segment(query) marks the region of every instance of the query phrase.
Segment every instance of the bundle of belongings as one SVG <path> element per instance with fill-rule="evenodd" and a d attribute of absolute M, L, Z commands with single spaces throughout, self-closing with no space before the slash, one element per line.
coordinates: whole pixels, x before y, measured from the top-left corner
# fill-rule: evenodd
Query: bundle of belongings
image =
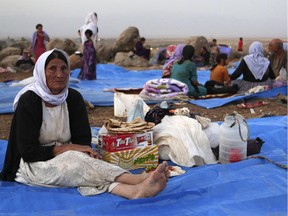
<path fill-rule="evenodd" d="M 157 143 L 159 150 L 159 158 L 163 160 L 170 160 L 178 165 L 190 167 L 208 164 L 215 164 L 217 161 L 212 151 L 208 137 L 203 130 L 204 129 L 209 127 L 211 120 L 197 114 L 190 113 L 189 109 L 185 107 L 176 109 L 172 106 L 164 106 L 165 108 L 160 107 L 165 103 L 159 104 L 146 113 L 144 121 L 156 123 L 153 129 L 153 138 L 156 145 Z"/>
<path fill-rule="evenodd" d="M 130 170 L 141 168 L 148 170 L 157 167 L 159 160 L 170 160 L 176 165 L 190 167 L 208 164 L 218 164 L 220 131 L 220 126 L 217 122 L 213 122 L 208 118 L 201 116 L 200 113 L 191 113 L 189 109 L 185 107 L 181 108 L 174 108 L 173 105 L 169 105 L 165 100 L 161 104 L 157 104 L 146 113 L 144 119 L 142 116 L 138 116 L 126 122 L 114 119 L 105 120 L 102 128 L 100 129 L 98 137 L 98 147 L 104 161 L 120 166 L 125 169 Z M 259 153 L 264 142 L 259 138 L 248 141 L 247 149 L 248 155 Z"/>
<path fill-rule="evenodd" d="M 183 96 L 187 95 L 188 89 L 187 85 L 186 84 L 174 79 L 166 78 L 163 78 L 159 79 L 155 79 L 147 81 L 144 86 L 142 91 L 140 93 L 141 98 L 148 99 L 154 99 L 159 100 L 157 99 L 166 100 L 170 100 Z"/>
<path fill-rule="evenodd" d="M 219 151 L 220 126 L 217 122 L 213 122 L 208 118 L 201 116 L 200 113 L 191 113 L 189 109 L 184 107 L 175 109 L 173 106 L 169 105 L 161 106 L 163 102 L 161 104 L 156 106 L 148 111 L 145 116 L 145 121 L 155 123 L 153 130 L 153 141 L 158 145 L 159 151 L 159 158 L 163 160 L 170 160 L 178 165 L 190 167 L 195 166 L 218 163 Z M 259 153 L 264 142 L 258 137 L 255 139 L 249 139 L 247 143 L 247 156 Z"/>

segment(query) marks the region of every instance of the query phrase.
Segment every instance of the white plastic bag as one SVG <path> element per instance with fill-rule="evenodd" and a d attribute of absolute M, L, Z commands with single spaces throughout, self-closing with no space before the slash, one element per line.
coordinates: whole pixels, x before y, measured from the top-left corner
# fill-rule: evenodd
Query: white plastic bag
<path fill-rule="evenodd" d="M 141 100 L 144 102 L 143 107 L 143 111 L 144 115 L 147 113 L 150 108 L 143 100 L 138 94 L 127 94 L 119 92 L 115 92 L 117 93 L 114 93 L 114 116 L 119 117 L 126 117 L 128 116 L 128 112 L 133 108 L 137 100 Z"/>
<path fill-rule="evenodd" d="M 128 113 L 127 121 L 128 123 L 134 120 L 134 119 L 139 117 L 140 118 L 143 120 L 144 120 L 145 116 L 144 114 L 143 107 L 145 103 L 143 100 L 137 99 L 136 100 L 136 101 L 134 105 L 130 111 Z"/>

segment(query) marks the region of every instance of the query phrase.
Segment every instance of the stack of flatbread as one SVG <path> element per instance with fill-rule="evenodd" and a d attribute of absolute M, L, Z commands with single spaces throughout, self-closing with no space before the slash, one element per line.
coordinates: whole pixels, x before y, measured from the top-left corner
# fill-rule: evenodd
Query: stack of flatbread
<path fill-rule="evenodd" d="M 104 121 L 104 125 L 106 129 L 107 129 L 109 133 L 115 133 L 119 134 L 128 133 L 144 133 L 148 131 L 151 131 L 155 125 L 154 123 L 145 121 L 139 117 L 137 118 L 136 118 L 130 122 L 124 122 L 114 119 L 109 119 Z"/>

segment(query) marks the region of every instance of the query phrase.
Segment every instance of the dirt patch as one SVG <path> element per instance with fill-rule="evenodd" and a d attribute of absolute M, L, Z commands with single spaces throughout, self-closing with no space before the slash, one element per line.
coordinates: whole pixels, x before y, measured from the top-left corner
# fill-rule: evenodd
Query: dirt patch
<path fill-rule="evenodd" d="M 211 121 L 223 121 L 225 115 L 230 114 L 234 111 L 236 111 L 247 119 L 248 118 L 257 118 L 267 116 L 280 116 L 287 115 L 287 101 L 283 100 L 279 95 L 278 97 L 261 99 L 251 99 L 247 102 L 251 103 L 255 103 L 260 101 L 265 103 L 258 103 L 259 106 L 253 108 L 254 113 L 251 112 L 250 108 L 238 107 L 237 105 L 242 103 L 245 101 L 239 101 L 227 104 L 221 107 L 216 108 L 212 109 L 206 109 L 192 104 L 186 103 L 178 104 L 174 104 L 174 107 L 177 108 L 187 107 L 192 113 L 199 113 L 203 116 L 211 119 Z M 87 108 L 90 124 L 91 126 L 100 127 L 103 125 L 103 120 L 111 118 L 119 119 L 123 121 L 127 119 L 123 118 L 118 118 L 114 117 L 114 107 L 96 107 L 92 109 Z M 11 120 L 12 120 L 13 114 L 5 114 L 0 116 L 0 139 L 7 140 L 9 136 Z M 3 82 L 11 80 L 21 80 L 26 78 L 32 76 L 32 73 L 0 73 L 0 82 Z M 150 105 L 151 108 L 155 105 Z"/>

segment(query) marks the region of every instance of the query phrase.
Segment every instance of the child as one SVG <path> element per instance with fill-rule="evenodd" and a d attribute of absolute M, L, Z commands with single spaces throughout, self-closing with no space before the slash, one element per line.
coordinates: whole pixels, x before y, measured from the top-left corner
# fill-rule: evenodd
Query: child
<path fill-rule="evenodd" d="M 216 63 L 216 58 L 219 52 L 219 49 L 217 44 L 217 40 L 215 38 L 214 40 L 213 38 L 212 43 L 210 46 L 210 64 L 213 65 Z"/>
<path fill-rule="evenodd" d="M 238 51 L 243 51 L 243 38 L 241 37 L 239 38 L 238 47 Z"/>
<path fill-rule="evenodd" d="M 207 92 L 210 94 L 233 93 L 236 93 L 238 90 L 238 86 L 236 85 L 231 86 L 231 82 L 229 74 L 227 68 L 225 67 L 228 63 L 228 58 L 227 54 L 223 53 L 217 55 L 216 60 L 217 64 L 216 64 L 211 68 L 210 79 L 210 80 L 206 82 L 204 86 L 207 88 Z"/>

